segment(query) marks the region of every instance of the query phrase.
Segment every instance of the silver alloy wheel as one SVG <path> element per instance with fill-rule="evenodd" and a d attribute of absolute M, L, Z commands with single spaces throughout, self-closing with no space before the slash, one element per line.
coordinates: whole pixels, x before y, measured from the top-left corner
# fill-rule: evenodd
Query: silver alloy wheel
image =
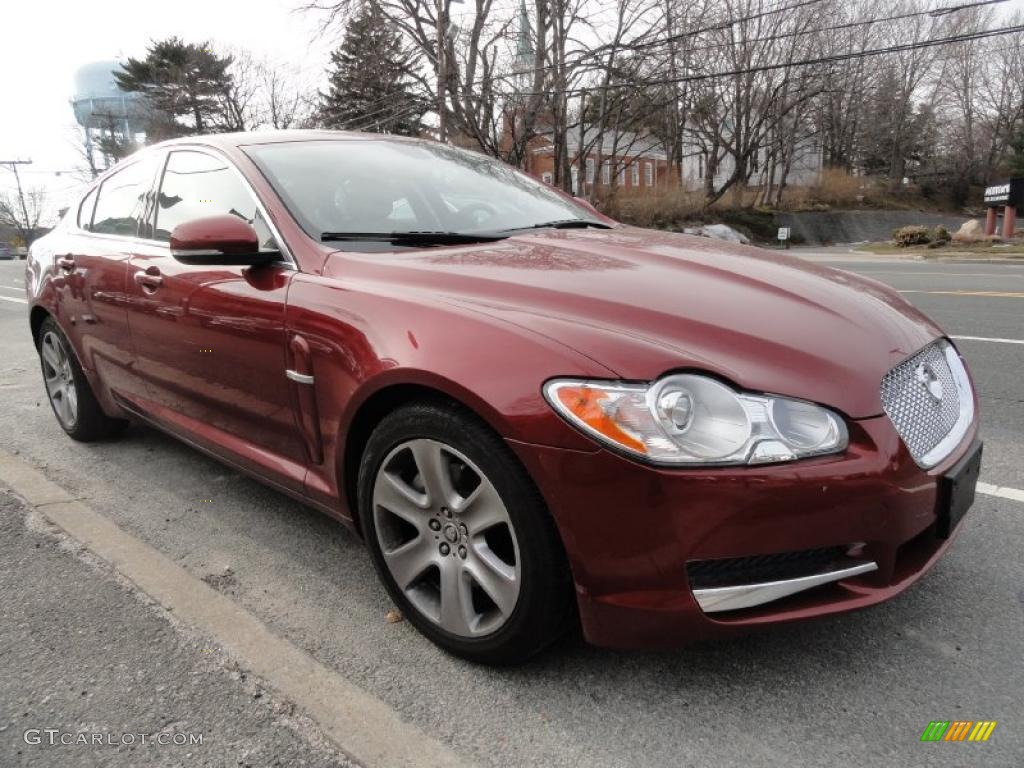
<path fill-rule="evenodd" d="M 63 340 L 55 332 L 49 331 L 43 335 L 40 348 L 45 383 L 49 398 L 55 413 L 63 426 L 67 429 L 74 428 L 78 415 L 77 393 L 70 358 Z"/>
<path fill-rule="evenodd" d="M 463 637 L 477 637 L 495 632 L 511 617 L 517 603 L 521 584 L 520 556 L 515 532 L 506 508 L 495 487 L 470 460 L 450 446 L 430 439 L 415 439 L 400 444 L 389 453 L 376 475 L 373 492 L 373 513 L 377 539 L 386 564 L 399 589 L 422 614 L 448 632 Z"/>

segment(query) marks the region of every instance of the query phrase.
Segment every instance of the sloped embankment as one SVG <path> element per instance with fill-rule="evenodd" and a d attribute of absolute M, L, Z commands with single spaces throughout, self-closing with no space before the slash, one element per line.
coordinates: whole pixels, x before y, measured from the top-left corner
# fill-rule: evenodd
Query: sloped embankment
<path fill-rule="evenodd" d="M 943 226 L 953 233 L 970 217 L 964 215 L 896 210 L 891 211 L 873 210 L 852 211 L 841 211 L 777 213 L 775 217 L 780 227 L 790 227 L 794 235 L 801 237 L 806 244 L 842 244 L 869 241 L 891 240 L 893 230 L 904 226 L 921 225 L 929 227 Z"/>

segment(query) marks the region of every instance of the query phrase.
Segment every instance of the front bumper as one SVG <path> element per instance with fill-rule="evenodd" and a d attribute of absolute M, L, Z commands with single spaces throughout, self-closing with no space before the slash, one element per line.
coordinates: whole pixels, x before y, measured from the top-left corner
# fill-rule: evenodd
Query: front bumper
<path fill-rule="evenodd" d="M 964 454 L 977 435 L 973 424 L 959 447 L 944 462 L 926 472 L 917 466 L 885 416 L 850 423 L 850 446 L 844 455 L 771 466 L 697 470 L 662 469 L 643 465 L 604 450 L 583 452 L 510 442 L 537 482 L 560 530 L 573 571 L 584 635 L 592 644 L 621 648 L 657 648 L 744 631 L 760 625 L 804 619 L 866 607 L 893 597 L 918 579 L 948 547 L 951 539 L 939 539 L 935 532 L 938 478 Z M 687 577 L 688 562 L 722 558 L 742 558 L 828 548 L 846 549 L 858 544 L 848 567 L 871 561 L 876 567 L 751 607 L 713 612 L 702 610 Z"/>

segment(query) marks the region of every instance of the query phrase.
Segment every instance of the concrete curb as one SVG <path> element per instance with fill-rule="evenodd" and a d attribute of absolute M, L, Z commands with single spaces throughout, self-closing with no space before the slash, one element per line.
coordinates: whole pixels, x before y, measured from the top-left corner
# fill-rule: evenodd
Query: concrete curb
<path fill-rule="evenodd" d="M 154 548 L 129 534 L 103 515 L 86 506 L 21 459 L 0 450 L 0 479 L 39 513 L 112 566 L 162 606 L 199 633 L 217 641 L 228 655 L 306 712 L 347 756 L 366 768 L 384 768 L 433 766 L 437 768 L 470 768 L 468 764 L 446 746 L 405 721 L 388 704 L 357 687 L 294 645 L 278 636 L 252 614 L 191 574 Z"/>

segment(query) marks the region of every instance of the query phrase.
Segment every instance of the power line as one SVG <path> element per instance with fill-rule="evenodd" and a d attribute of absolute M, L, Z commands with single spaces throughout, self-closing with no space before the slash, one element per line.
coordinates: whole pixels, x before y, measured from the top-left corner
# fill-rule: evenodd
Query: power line
<path fill-rule="evenodd" d="M 642 81 L 639 85 L 646 87 L 701 81 L 726 77 L 843 61 L 925 48 L 1024 32 L 1024 24 L 1014 26 L 896 45 L 797 60 L 717 72 L 695 74 L 672 78 L 656 78 Z M 637 83 L 608 83 L 568 89 L 563 92 L 567 96 L 586 91 L 603 90 L 636 87 Z M 521 92 L 520 95 L 544 95 L 548 92 Z"/>
<path fill-rule="evenodd" d="M 828 32 L 854 28 L 924 16 L 937 18 L 964 10 L 1006 2 L 1008 0 L 982 0 L 967 4 L 904 13 L 890 16 L 843 23 L 825 27 L 803 30 L 798 30 L 761 37 L 731 41 L 726 45 L 738 45 L 771 41 L 811 35 Z M 687 47 L 684 52 L 689 53 L 720 49 L 724 45 L 717 44 L 698 47 Z"/>
<path fill-rule="evenodd" d="M 662 45 L 707 33 L 731 28 L 732 26 L 779 13 L 795 10 L 824 2 L 826 0 L 801 0 L 789 5 L 777 7 L 744 16 L 726 20 L 697 30 L 689 30 L 658 40 L 639 42 L 622 46 L 633 50 L 637 50 Z M 590 51 L 596 54 L 602 50 L 609 50 L 613 44 L 607 44 Z M 1006 0 L 997 0 L 1001 2 Z"/>
<path fill-rule="evenodd" d="M 720 49 L 725 45 L 738 45 L 771 41 L 854 28 L 924 16 L 937 18 L 970 9 L 1003 3 L 1007 0 L 978 0 L 972 2 L 923 10 L 805 30 L 799 30 L 734 41 L 729 43 L 686 48 L 686 53 Z M 995 30 L 912 44 L 832 55 L 788 63 L 724 72 L 698 74 L 669 79 L 653 80 L 641 80 L 635 84 L 641 86 L 689 82 L 788 67 L 807 65 L 907 50 L 908 46 L 925 47 L 990 36 L 990 32 L 1000 34 L 1013 32 L 1012 28 L 1005 32 Z M 779 13 L 818 4 L 825 0 L 799 0 L 798 2 L 776 6 L 759 12 L 729 19 L 662 39 L 622 44 L 621 50 L 635 51 L 642 48 L 651 48 L 718 30 L 727 29 L 737 24 Z M 394 105 L 388 103 L 395 95 L 386 95 L 367 103 L 369 111 L 349 121 L 342 127 L 347 130 L 362 130 L 373 125 L 377 116 L 383 116 L 394 109 Z M 549 64 L 539 68 L 522 69 L 490 76 L 491 81 L 503 81 L 525 75 L 530 75 L 555 69 L 558 65 Z M 608 44 L 587 52 L 584 56 L 561 66 L 573 68 L 604 50 L 609 50 L 613 45 Z M 459 85 L 458 90 L 464 93 L 487 82 L 487 77 Z M 614 84 L 586 86 L 591 90 L 629 87 L 635 83 L 620 82 Z M 548 95 L 544 92 L 518 92 L 522 96 Z M 583 90 L 583 86 L 565 91 L 566 95 L 575 94 Z M 413 109 L 397 111 L 394 116 L 408 115 Z"/>
<path fill-rule="evenodd" d="M 984 6 L 1002 3 L 1007 0 L 977 0 L 976 2 L 966 3 L 954 6 L 947 6 L 892 16 L 855 22 L 850 22 L 807 30 L 789 32 L 771 36 L 750 38 L 710 45 L 685 48 L 686 54 L 709 50 L 719 50 L 725 47 L 821 33 L 860 26 L 864 26 L 926 15 L 937 17 Z M 762 13 L 730 20 L 698 30 L 690 31 L 668 38 L 640 43 L 625 43 L 620 45 L 620 50 L 634 51 L 641 47 L 652 47 L 665 44 L 675 39 L 683 39 L 719 29 L 727 29 L 742 20 L 790 9 L 794 6 L 786 6 L 766 11 Z M 492 80 L 506 80 L 517 77 L 555 69 L 559 65 L 545 65 L 544 67 L 515 70 L 507 73 L 493 75 Z M 603 50 L 611 50 L 612 44 L 608 44 L 587 52 L 579 58 L 564 65 L 568 68 L 576 66 Z M 484 79 L 464 84 L 463 89 L 482 84 Z"/>
<path fill-rule="evenodd" d="M 850 22 L 820 29 L 786 33 L 775 36 L 736 41 L 736 44 L 755 41 L 776 39 L 867 25 L 889 21 L 893 21 L 922 16 L 937 18 L 973 8 L 1004 3 L 1008 0 L 979 0 L 972 2 L 895 15 L 881 18 L 855 22 Z M 699 35 L 707 32 L 727 29 L 737 24 L 787 10 L 793 10 L 815 4 L 822 0 L 805 0 L 789 6 L 769 10 L 764 12 L 726 21 L 701 29 L 683 32 L 662 39 L 625 44 L 620 47 L 634 51 L 663 45 Z"/>

